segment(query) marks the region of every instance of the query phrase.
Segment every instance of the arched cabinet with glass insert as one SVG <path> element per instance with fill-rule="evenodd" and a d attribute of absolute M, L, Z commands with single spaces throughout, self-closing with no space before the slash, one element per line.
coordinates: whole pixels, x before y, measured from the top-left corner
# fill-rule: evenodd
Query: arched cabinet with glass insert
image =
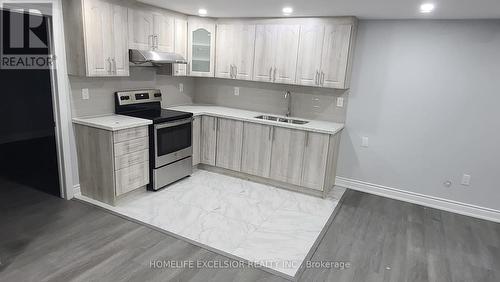
<path fill-rule="evenodd" d="M 195 76 L 212 77 L 214 76 L 215 34 L 215 23 L 213 20 L 194 17 L 189 17 L 188 22 L 188 44 L 189 76 Z"/>

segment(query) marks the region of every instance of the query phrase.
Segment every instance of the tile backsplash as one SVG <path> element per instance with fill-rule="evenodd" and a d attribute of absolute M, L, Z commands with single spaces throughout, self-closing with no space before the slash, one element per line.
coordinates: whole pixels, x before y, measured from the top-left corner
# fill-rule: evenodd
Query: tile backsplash
<path fill-rule="evenodd" d="M 304 118 L 340 122 L 344 122 L 345 120 L 347 101 L 347 90 L 341 90 L 267 83 L 260 82 L 232 80 L 228 79 L 200 78 L 196 78 L 195 82 L 194 99 L 194 103 L 212 104 L 276 114 L 285 114 L 287 110 L 288 102 L 284 97 L 285 91 L 290 91 L 292 98 L 292 107 L 291 112 L 292 116 Z M 337 96 L 344 98 L 344 103 L 343 107 L 336 107 Z M 238 87 L 239 95 L 235 95 L 235 87 Z"/>
<path fill-rule="evenodd" d="M 347 92 L 343 90 L 328 89 L 257 82 L 210 78 L 177 77 L 157 75 L 153 68 L 130 68 L 130 77 L 110 78 L 98 78 L 70 77 L 72 104 L 72 115 L 76 117 L 109 114 L 114 112 L 114 92 L 123 90 L 147 88 L 159 88 L 164 95 L 162 105 L 164 107 L 175 105 L 198 103 L 209 104 L 245 109 L 274 114 L 286 114 L 288 102 L 284 97 L 285 90 L 292 91 L 292 116 L 310 119 L 344 122 L 346 113 L 347 99 Z M 337 107 L 336 103 L 338 97 L 344 97 L 344 107 Z M 82 99 L 82 92 L 85 88 L 89 90 L 89 100 Z M 179 89 L 179 83 L 183 83 L 183 93 Z M 239 94 L 235 95 L 235 87 L 239 87 Z"/>
<path fill-rule="evenodd" d="M 130 77 L 110 78 L 94 78 L 76 77 L 70 76 L 72 112 L 73 117 L 77 117 L 108 114 L 114 113 L 114 92 L 118 91 L 134 89 L 149 88 L 160 89 L 163 94 L 162 106 L 165 107 L 175 105 L 189 104 L 193 103 L 194 89 L 194 82 L 193 78 L 185 77 L 177 77 L 157 75 L 154 69 L 150 68 L 141 68 L 135 67 L 130 69 Z M 90 99 L 86 100 L 82 99 L 82 89 L 88 88 Z M 179 92 L 179 84 L 183 83 L 183 92 Z"/>

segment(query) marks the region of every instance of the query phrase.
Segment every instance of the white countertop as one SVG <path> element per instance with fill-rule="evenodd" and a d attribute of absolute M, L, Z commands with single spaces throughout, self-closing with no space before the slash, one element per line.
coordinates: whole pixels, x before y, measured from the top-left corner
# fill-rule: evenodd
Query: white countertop
<path fill-rule="evenodd" d="M 84 125 L 111 131 L 114 131 L 152 124 L 152 120 L 137 118 L 128 116 L 112 114 L 110 115 L 88 117 L 74 118 L 72 119 L 73 123 Z"/>
<path fill-rule="evenodd" d="M 189 112 L 196 116 L 199 115 L 208 115 L 217 117 L 235 119 L 252 122 L 264 124 L 284 127 L 328 134 L 334 134 L 340 131 L 344 128 L 344 124 L 326 121 L 310 120 L 292 117 L 290 118 L 309 121 L 309 123 L 301 125 L 297 124 L 292 124 L 281 122 L 258 119 L 254 117 L 261 115 L 270 115 L 284 117 L 279 115 L 257 112 L 238 109 L 211 105 L 186 105 L 184 106 L 178 106 L 170 107 L 167 109 Z"/>

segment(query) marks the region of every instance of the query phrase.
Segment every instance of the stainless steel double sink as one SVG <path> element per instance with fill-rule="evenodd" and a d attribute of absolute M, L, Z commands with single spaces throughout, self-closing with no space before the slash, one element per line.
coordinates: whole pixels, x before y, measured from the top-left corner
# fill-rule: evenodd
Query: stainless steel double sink
<path fill-rule="evenodd" d="M 300 125 L 307 124 L 309 121 L 300 120 L 287 118 L 280 117 L 268 115 L 262 115 L 254 117 L 258 119 L 274 121 Z"/>

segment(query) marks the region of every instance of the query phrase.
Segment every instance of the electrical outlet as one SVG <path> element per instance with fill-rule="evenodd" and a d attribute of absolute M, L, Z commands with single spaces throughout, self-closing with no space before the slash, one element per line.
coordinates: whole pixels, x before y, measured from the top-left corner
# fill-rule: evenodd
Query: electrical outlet
<path fill-rule="evenodd" d="M 461 184 L 465 186 L 470 186 L 471 175 L 465 174 L 463 174 L 462 180 Z"/>
<path fill-rule="evenodd" d="M 90 99 L 89 90 L 88 88 L 83 88 L 82 91 L 82 99 L 84 100 L 88 100 Z"/>
<path fill-rule="evenodd" d="M 240 92 L 240 88 L 238 87 L 234 87 L 234 94 L 235 96 L 239 96 Z"/>
<path fill-rule="evenodd" d="M 184 91 L 184 87 L 183 83 L 179 83 L 179 92 L 183 92 Z"/>
<path fill-rule="evenodd" d="M 363 137 L 362 138 L 362 142 L 361 146 L 364 147 L 368 147 L 369 145 L 369 138 L 365 136 Z"/>
<path fill-rule="evenodd" d="M 343 107 L 344 103 L 344 98 L 342 97 L 337 97 L 337 102 L 336 106 L 339 107 Z"/>

